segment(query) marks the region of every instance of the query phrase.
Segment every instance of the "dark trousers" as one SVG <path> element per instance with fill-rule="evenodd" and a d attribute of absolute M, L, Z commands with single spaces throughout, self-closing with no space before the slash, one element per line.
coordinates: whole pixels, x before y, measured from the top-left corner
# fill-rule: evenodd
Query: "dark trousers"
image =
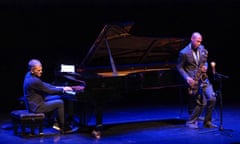
<path fill-rule="evenodd" d="M 205 119 L 204 118 L 204 123 L 207 123 L 212 121 L 212 113 L 215 107 L 216 103 L 216 96 L 212 86 L 210 83 L 206 83 L 208 84 L 203 87 L 200 87 L 199 92 L 196 96 L 192 96 L 194 97 L 194 101 L 192 101 L 195 105 L 190 114 L 189 120 L 187 121 L 194 122 L 198 120 L 198 118 L 205 108 L 206 108 Z M 190 109 L 189 110 L 190 112 Z"/>
<path fill-rule="evenodd" d="M 58 121 L 61 126 L 64 126 L 65 122 L 64 109 L 64 104 L 63 100 L 59 98 L 61 96 L 56 96 L 52 99 L 49 99 L 45 101 L 43 105 L 40 105 L 42 106 L 38 108 L 36 112 L 40 112 L 47 113 L 55 111 L 57 112 L 57 117 Z M 51 97 L 50 95 L 49 97 Z"/>

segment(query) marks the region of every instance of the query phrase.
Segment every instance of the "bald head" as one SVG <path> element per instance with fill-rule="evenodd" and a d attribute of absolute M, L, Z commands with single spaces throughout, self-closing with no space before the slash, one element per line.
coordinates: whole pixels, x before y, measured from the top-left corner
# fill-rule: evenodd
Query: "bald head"
<path fill-rule="evenodd" d="M 28 67 L 32 75 L 34 75 L 38 77 L 40 77 L 42 74 L 42 65 L 40 61 L 36 59 L 31 59 L 28 64 Z"/>
<path fill-rule="evenodd" d="M 192 48 L 195 49 L 200 46 L 200 45 L 202 41 L 202 35 L 198 32 L 194 32 L 191 37 L 191 40 Z"/>
<path fill-rule="evenodd" d="M 198 32 L 194 32 L 191 37 L 193 39 L 197 38 L 201 38 L 202 40 L 202 35 Z"/>
<path fill-rule="evenodd" d="M 31 59 L 28 64 L 29 69 L 30 69 L 36 66 L 42 66 L 41 62 L 37 59 Z"/>

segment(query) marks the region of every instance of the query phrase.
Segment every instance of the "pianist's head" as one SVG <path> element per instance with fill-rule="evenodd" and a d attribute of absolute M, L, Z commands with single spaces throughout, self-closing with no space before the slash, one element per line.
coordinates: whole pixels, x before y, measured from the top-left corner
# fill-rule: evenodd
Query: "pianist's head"
<path fill-rule="evenodd" d="M 38 77 L 41 77 L 42 73 L 42 66 L 41 62 L 37 59 L 31 59 L 28 64 L 29 71 L 30 71 L 32 75 L 34 75 Z"/>

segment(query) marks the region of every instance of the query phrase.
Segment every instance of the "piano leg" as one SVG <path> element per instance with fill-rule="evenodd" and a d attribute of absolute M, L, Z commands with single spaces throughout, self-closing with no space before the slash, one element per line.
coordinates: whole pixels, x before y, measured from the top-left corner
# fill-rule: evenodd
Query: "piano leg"
<path fill-rule="evenodd" d="M 103 119 L 103 100 L 101 96 L 97 96 L 96 101 L 95 109 L 96 119 L 96 123 L 95 130 L 98 131 L 102 131 L 103 127 L 103 123 L 102 125 Z"/>
<path fill-rule="evenodd" d="M 106 105 L 107 101 L 110 98 L 107 96 L 112 96 L 114 89 L 110 88 L 95 88 L 94 91 L 95 93 L 93 94 L 95 101 L 95 105 L 94 109 L 95 109 L 96 122 L 95 127 L 92 132 L 93 136 L 98 139 L 100 138 L 101 134 L 101 133 L 103 130 L 103 116 L 104 106 Z"/>
<path fill-rule="evenodd" d="M 74 97 L 64 97 L 64 99 L 68 105 L 68 110 L 67 112 L 69 116 L 73 118 L 72 121 L 78 125 L 79 129 L 79 131 L 89 131 L 90 126 L 89 128 L 88 122 L 94 112 L 95 115 L 95 125 L 93 129 L 92 133 L 96 138 L 100 138 L 101 131 L 103 130 L 103 114 L 104 106 L 105 106 L 107 102 L 109 97 L 107 96 L 112 96 L 112 94 L 114 90 L 111 88 L 94 88 L 91 93 L 90 93 L 86 95 L 81 95 Z"/>
<path fill-rule="evenodd" d="M 79 100 L 80 99 L 76 99 L 73 97 L 63 97 L 66 109 L 65 107 L 66 112 L 65 110 L 66 119 L 67 123 L 77 127 L 79 131 L 89 131 L 89 128 L 88 123 L 89 119 L 92 114 L 93 109 L 93 105 L 90 104 Z"/>
<path fill-rule="evenodd" d="M 100 139 L 102 130 L 103 130 L 103 126 L 102 121 L 103 123 L 103 101 L 101 97 L 102 96 L 98 96 L 96 100 L 95 107 L 96 124 L 94 130 L 93 128 L 92 134 L 96 139 Z"/>
<path fill-rule="evenodd" d="M 78 131 L 79 127 L 79 124 L 78 119 L 75 114 L 75 108 L 74 110 L 75 105 L 75 101 L 69 100 L 65 100 L 64 98 L 65 102 L 64 100 L 65 106 L 65 120 L 67 125 L 72 126 L 70 127 L 77 129 Z"/>

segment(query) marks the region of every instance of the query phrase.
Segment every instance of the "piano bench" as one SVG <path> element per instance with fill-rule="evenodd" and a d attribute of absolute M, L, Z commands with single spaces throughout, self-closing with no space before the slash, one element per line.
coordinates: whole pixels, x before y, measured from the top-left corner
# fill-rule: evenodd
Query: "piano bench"
<path fill-rule="evenodd" d="M 13 110 L 10 115 L 11 117 L 12 122 L 14 131 L 14 135 L 18 135 L 27 136 L 38 136 L 43 134 L 43 129 L 45 114 L 43 113 L 34 113 L 30 112 L 27 110 Z M 30 135 L 27 134 L 26 132 L 26 128 L 30 128 L 31 132 Z M 38 134 L 35 134 L 35 128 L 38 128 Z M 19 128 L 21 128 L 21 132 L 19 133 Z"/>

